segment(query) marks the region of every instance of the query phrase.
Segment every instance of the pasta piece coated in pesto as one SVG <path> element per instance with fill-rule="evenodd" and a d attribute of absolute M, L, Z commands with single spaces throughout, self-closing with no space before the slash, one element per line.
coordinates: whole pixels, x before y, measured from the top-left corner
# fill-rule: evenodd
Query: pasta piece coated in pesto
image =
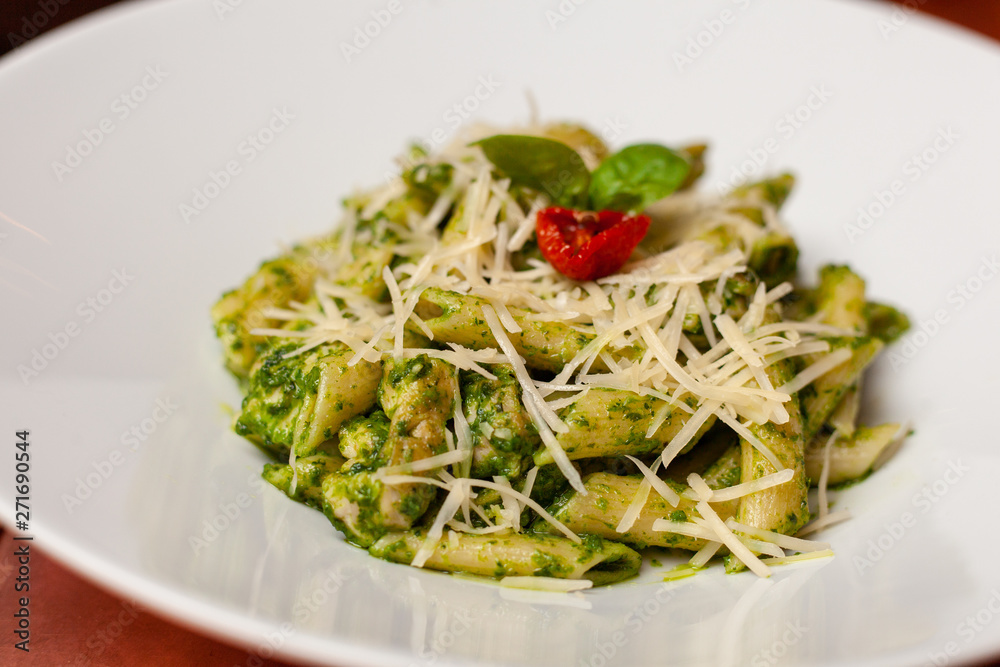
<path fill-rule="evenodd" d="M 593 388 L 562 412 L 559 417 L 570 429 L 557 435 L 557 440 L 570 460 L 592 457 L 618 456 L 627 454 L 640 455 L 661 450 L 685 424 L 691 413 L 677 407 L 670 407 L 662 423 L 651 437 L 647 438 L 646 433 L 658 412 L 666 405 L 663 400 L 620 389 Z M 541 448 L 535 455 L 535 464 L 542 465 L 552 462 L 551 453 Z M 714 415 L 699 430 L 690 443 L 688 449 L 712 426 Z M 687 402 L 692 408 L 696 407 L 696 401 L 688 396 Z"/>
<path fill-rule="evenodd" d="M 595 535 L 625 543 L 636 548 L 657 547 L 676 548 L 695 551 L 704 546 L 704 540 L 675 533 L 655 531 L 651 528 L 657 519 L 665 518 L 679 522 L 688 522 L 699 515 L 695 508 L 696 502 L 682 496 L 677 507 L 673 507 L 654 490 L 650 491 L 648 498 L 639 515 L 629 530 L 620 534 L 616 529 L 643 482 L 642 475 L 617 475 L 605 472 L 596 472 L 584 478 L 586 496 L 570 489 L 550 507 L 550 513 L 574 532 Z M 713 503 L 713 507 L 724 520 L 734 515 L 738 501 L 729 501 L 722 503 Z M 679 495 L 687 490 L 688 486 L 665 479 L 666 484 Z"/>
<path fill-rule="evenodd" d="M 864 314 L 865 300 L 865 281 L 844 265 L 826 265 L 819 270 L 819 285 L 811 293 L 813 316 L 823 323 L 864 334 L 868 333 L 867 319 Z M 831 426 L 842 433 L 849 435 L 855 429 L 860 399 L 860 388 L 861 376 L 859 375 L 844 389 L 843 394 L 831 412 L 828 419 Z M 817 355 L 811 355 L 805 358 L 806 364 L 817 360 Z M 808 430 L 813 430 L 815 424 L 813 420 Z M 825 380 L 823 384 L 829 384 L 829 380 Z M 825 403 L 822 410 L 826 410 Z"/>
<path fill-rule="evenodd" d="M 797 393 L 793 394 L 791 401 L 784 403 L 790 418 L 783 425 L 770 422 L 762 424 L 748 423 L 747 428 L 776 458 L 785 467 L 793 470 L 793 478 L 788 482 L 753 493 L 741 498 L 736 516 L 737 521 L 751 527 L 787 534 L 794 534 L 809 520 L 808 487 L 805 471 L 805 438 L 803 434 L 803 421 Z M 741 483 L 747 483 L 778 472 L 767 458 L 746 439 L 741 439 Z M 791 364 L 786 360 L 770 365 L 765 372 L 770 382 L 777 387 L 790 380 L 793 374 Z M 741 570 L 745 565 L 730 557 L 727 561 L 727 571 Z"/>
<path fill-rule="evenodd" d="M 704 173 L 706 166 L 705 159 L 705 155 L 708 149 L 707 144 L 693 144 L 681 148 L 679 152 L 687 159 L 690 165 L 690 169 L 685 179 L 678 188 L 678 192 L 690 189 L 694 186 Z"/>
<path fill-rule="evenodd" d="M 870 301 L 865 303 L 863 311 L 869 335 L 879 339 L 888 344 L 892 343 L 904 334 L 910 329 L 910 320 L 904 313 L 889 305 Z"/>
<path fill-rule="evenodd" d="M 320 454 L 296 459 L 294 466 L 287 464 L 270 463 L 265 465 L 262 477 L 271 484 L 282 491 L 290 498 L 320 510 L 322 509 L 322 481 L 325 477 L 338 471 L 344 465 L 344 459 L 336 454 Z"/>
<path fill-rule="evenodd" d="M 832 485 L 841 484 L 863 478 L 872 471 L 873 466 L 886 449 L 893 442 L 900 430 L 900 425 L 896 423 L 887 423 L 873 427 L 860 426 L 849 436 L 838 436 L 830 446 L 830 459 L 827 484 Z M 815 438 L 807 448 L 805 458 L 807 474 L 814 487 L 818 484 L 822 471 L 825 446 L 829 436 L 822 435 Z"/>
<path fill-rule="evenodd" d="M 799 250 L 793 238 L 787 233 L 780 230 L 768 229 L 764 234 L 752 242 L 748 248 L 748 265 L 770 289 L 784 281 L 793 279 L 796 273 Z M 781 208 L 792 190 L 795 180 L 793 175 L 785 173 L 776 177 L 746 184 L 736 188 L 729 193 L 729 198 L 738 201 L 730 210 L 743 216 L 762 227 L 766 227 L 765 208 L 769 206 L 775 211 Z"/>
<path fill-rule="evenodd" d="M 751 182 L 735 187 L 728 195 L 728 199 L 742 200 L 752 204 L 766 203 L 772 206 L 777 210 L 782 207 L 790 194 L 795 184 L 794 174 L 784 173 L 774 177 Z"/>
<path fill-rule="evenodd" d="M 736 452 L 735 460 L 736 474 L 732 481 L 721 486 L 730 486 L 739 482 L 739 437 L 728 425 L 718 422 L 698 441 L 698 444 L 685 454 L 677 456 L 665 470 L 661 470 L 661 475 L 684 485 L 690 473 L 699 473 L 711 487 L 713 485 L 707 478 L 711 470 L 718 468 L 725 457 L 731 450 Z M 715 476 L 723 474 L 716 471 Z"/>
<path fill-rule="evenodd" d="M 739 444 L 735 444 L 725 450 L 722 455 L 705 470 L 701 475 L 708 486 L 714 490 L 725 488 L 739 484 L 741 479 L 741 470 L 742 452 Z"/>
<path fill-rule="evenodd" d="M 347 460 L 344 467 L 348 469 L 358 464 L 365 468 L 374 469 L 386 464 L 386 460 L 381 460 L 385 453 L 384 445 L 389 435 L 390 420 L 382 410 L 378 409 L 367 415 L 354 417 L 343 424 L 338 433 L 338 445 L 341 455 Z"/>
<path fill-rule="evenodd" d="M 849 346 L 851 357 L 801 390 L 798 394 L 800 399 L 803 418 L 803 432 L 806 439 L 810 440 L 826 422 L 865 369 L 884 346 L 883 342 L 876 338 L 862 337 L 852 338 L 830 338 L 831 350 Z"/>
<path fill-rule="evenodd" d="M 521 477 L 526 470 L 525 463 L 540 444 L 541 440 L 521 401 L 521 390 L 511 366 L 504 364 L 490 366 L 491 371 L 498 379 L 492 380 L 474 372 L 462 372 L 461 392 L 464 411 L 470 427 L 473 443 L 472 477 L 489 478 L 495 475 L 502 475 L 510 479 Z"/>
<path fill-rule="evenodd" d="M 563 537 L 545 535 L 506 533 L 487 535 L 446 532 L 423 567 L 425 568 L 499 578 L 506 576 L 540 576 L 570 579 L 589 579 L 597 586 L 614 583 L 636 576 L 641 564 L 641 556 L 625 545 L 592 536 L 585 536 L 581 545 Z M 425 539 L 425 533 L 420 530 L 401 533 L 388 533 L 369 548 L 369 552 L 374 556 L 399 563 L 409 564 Z"/>
<path fill-rule="evenodd" d="M 335 273 L 334 281 L 338 284 L 356 290 L 357 293 L 376 301 L 388 301 L 389 293 L 382 274 L 385 267 L 389 266 L 395 256 L 391 248 L 355 244 L 355 259 L 351 262 L 344 265 Z"/>
<path fill-rule="evenodd" d="M 272 308 L 283 308 L 293 301 L 305 301 L 311 292 L 314 282 L 335 252 L 336 244 L 332 238 L 325 238 L 294 248 L 289 254 L 264 262 L 257 271 L 238 288 L 226 292 L 212 308 L 211 313 L 217 335 L 221 342 L 227 368 L 239 378 L 246 379 L 259 355 L 270 347 L 270 341 L 265 337 L 251 335 L 250 330 L 276 326 L 278 321 L 266 317 L 265 312 Z"/>
<path fill-rule="evenodd" d="M 826 265 L 820 269 L 820 281 L 815 293 L 815 308 L 823 323 L 845 329 L 866 333 L 867 323 L 864 313 L 865 299 L 865 281 L 845 265 Z"/>
<path fill-rule="evenodd" d="M 353 366 L 346 364 L 354 353 L 342 343 L 322 344 L 306 352 L 290 357 L 284 356 L 297 348 L 294 344 L 278 347 L 256 365 L 248 383 L 248 390 L 235 424 L 236 432 L 253 441 L 279 458 L 287 458 L 293 446 L 297 456 L 307 456 L 316 452 L 321 444 L 334 437 L 341 425 L 353 416 L 368 412 L 375 404 L 376 392 L 381 376 L 381 363 L 373 363 L 362 360 Z"/>
<path fill-rule="evenodd" d="M 328 476 L 323 481 L 324 512 L 335 526 L 356 543 L 366 547 L 388 530 L 406 530 L 425 513 L 437 490 L 433 485 L 416 483 L 387 486 L 380 481 L 374 468 L 412 463 L 447 452 L 446 425 L 452 414 L 454 401 L 458 391 L 458 369 L 446 362 L 422 355 L 414 358 L 386 363 L 382 380 L 378 388 L 379 403 L 389 421 L 386 438 L 377 452 L 362 452 L 363 445 L 347 452 L 365 455 L 357 462 L 344 472 Z M 419 471 L 414 474 L 428 474 L 433 471 Z M 376 432 L 369 442 L 379 438 Z"/>
<path fill-rule="evenodd" d="M 760 278 L 763 283 L 770 289 L 783 282 L 794 279 L 797 269 L 797 263 L 799 252 L 797 245 L 791 236 L 782 232 L 768 232 L 753 243 L 751 247 L 747 264 Z"/>
<path fill-rule="evenodd" d="M 741 272 L 725 280 L 721 293 L 720 305 L 723 313 L 738 321 L 746 312 L 760 282 L 751 272 Z M 701 350 L 706 350 L 711 347 L 706 336 L 702 319 L 698 311 L 691 306 L 683 321 L 683 331 L 695 347 Z M 712 281 L 699 286 L 703 299 L 715 293 L 718 286 L 718 281 Z"/>
<path fill-rule="evenodd" d="M 482 308 L 490 303 L 485 299 L 440 289 L 434 288 L 424 291 L 416 308 L 417 313 L 433 333 L 435 341 L 457 343 L 474 349 L 499 348 L 498 344 L 482 317 Z M 591 334 L 583 333 L 561 322 L 543 322 L 525 318 L 529 311 L 509 306 L 511 314 L 522 330 L 509 335 L 512 344 L 525 359 L 528 367 L 556 373 L 595 337 Z"/>

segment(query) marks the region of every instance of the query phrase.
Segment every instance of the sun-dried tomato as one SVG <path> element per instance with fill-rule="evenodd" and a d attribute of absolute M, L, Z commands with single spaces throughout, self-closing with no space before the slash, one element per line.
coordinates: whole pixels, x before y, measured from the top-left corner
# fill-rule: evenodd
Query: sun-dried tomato
<path fill-rule="evenodd" d="M 594 211 L 582 211 L 557 207 L 550 207 L 538 212 L 536 226 L 536 238 L 541 252 L 554 267 L 569 278 L 582 281 L 593 280 L 615 273 L 623 266 L 646 233 L 650 224 L 650 218 L 645 215 L 629 216 L 623 213 L 609 210 Z"/>

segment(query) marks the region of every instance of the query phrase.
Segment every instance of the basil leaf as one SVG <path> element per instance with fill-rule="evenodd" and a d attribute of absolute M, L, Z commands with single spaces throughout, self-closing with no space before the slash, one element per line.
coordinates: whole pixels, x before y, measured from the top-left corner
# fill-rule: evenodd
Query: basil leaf
<path fill-rule="evenodd" d="M 546 138 L 522 135 L 495 135 L 473 143 L 481 147 L 487 158 L 505 175 L 511 179 L 512 184 L 526 186 L 547 193 L 556 204 L 567 207 L 584 207 L 591 176 L 580 155 L 566 144 Z"/>
<path fill-rule="evenodd" d="M 655 144 L 636 144 L 623 149 L 605 159 L 593 173 L 589 188 L 589 194 L 594 210 L 606 209 L 629 212 L 640 211 L 673 192 L 683 183 L 690 170 L 690 164 L 682 155 L 666 147 Z"/>

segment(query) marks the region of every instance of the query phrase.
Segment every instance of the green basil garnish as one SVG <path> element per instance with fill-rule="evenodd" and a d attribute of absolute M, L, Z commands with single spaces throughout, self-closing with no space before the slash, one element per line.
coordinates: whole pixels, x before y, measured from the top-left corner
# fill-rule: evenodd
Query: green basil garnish
<path fill-rule="evenodd" d="M 588 188 L 590 184 L 590 174 L 581 156 L 566 144 L 546 138 L 522 135 L 495 135 L 473 143 L 481 147 L 486 156 L 513 184 L 525 186 L 547 193 L 556 204 L 571 208 L 586 206 Z"/>
<path fill-rule="evenodd" d="M 668 148 L 655 144 L 636 144 L 625 148 L 605 159 L 593 173 L 589 188 L 589 197 L 594 210 L 607 209 L 626 212 L 638 212 L 675 191 L 684 181 L 690 170 L 690 164 L 683 156 Z"/>
<path fill-rule="evenodd" d="M 681 154 L 659 144 L 637 144 L 629 146 L 606 158 L 592 174 L 587 169 L 581 156 L 568 145 L 551 139 L 525 135 L 495 135 L 473 143 L 481 147 L 486 156 L 513 184 L 529 187 L 548 194 L 556 205 L 575 209 L 608 210 L 636 213 L 670 194 L 683 184 L 691 169 L 690 162 Z"/>

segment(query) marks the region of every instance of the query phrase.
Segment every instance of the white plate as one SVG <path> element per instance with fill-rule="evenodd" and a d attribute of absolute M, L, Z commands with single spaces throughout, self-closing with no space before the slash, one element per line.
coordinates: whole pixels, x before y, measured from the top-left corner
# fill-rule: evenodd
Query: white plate
<path fill-rule="evenodd" d="M 845 2 L 582 3 L 346 3 L 191 1 L 123 5 L 43 37 L 0 62 L 0 213 L 3 330 L 0 433 L 8 448 L 0 468 L 0 517 L 13 525 L 13 431 L 31 429 L 31 530 L 39 544 L 84 575 L 192 626 L 263 651 L 340 665 L 470 664 L 581 665 L 711 664 L 902 665 L 967 662 L 1000 651 L 1000 539 L 995 527 L 998 304 L 1000 55 L 994 44 L 883 5 Z M 235 384 L 222 370 L 207 315 L 211 302 L 285 242 L 328 228 L 350 188 L 378 183 L 407 139 L 449 136 L 460 113 L 501 123 L 526 119 L 525 90 L 533 91 L 546 118 L 578 118 L 627 141 L 707 138 L 713 146 L 705 188 L 724 183 L 743 161 L 763 156 L 763 171 L 794 169 L 801 184 L 786 211 L 809 272 L 825 260 L 849 262 L 867 277 L 871 295 L 906 307 L 918 327 L 878 363 L 869 385 L 871 419 L 913 419 L 916 431 L 896 460 L 839 499 L 857 518 L 826 533 L 838 553 L 832 560 L 783 568 L 770 580 L 712 572 L 663 588 L 653 567 L 640 580 L 574 597 L 513 598 L 497 587 L 382 563 L 343 543 L 321 514 L 293 503 L 257 480 L 262 454 L 229 431 L 223 406 L 240 400 Z M 179 207 L 208 204 L 187 222 Z M 859 206 L 873 216 L 858 226 Z M 35 360 L 38 376 L 21 377 Z"/>

